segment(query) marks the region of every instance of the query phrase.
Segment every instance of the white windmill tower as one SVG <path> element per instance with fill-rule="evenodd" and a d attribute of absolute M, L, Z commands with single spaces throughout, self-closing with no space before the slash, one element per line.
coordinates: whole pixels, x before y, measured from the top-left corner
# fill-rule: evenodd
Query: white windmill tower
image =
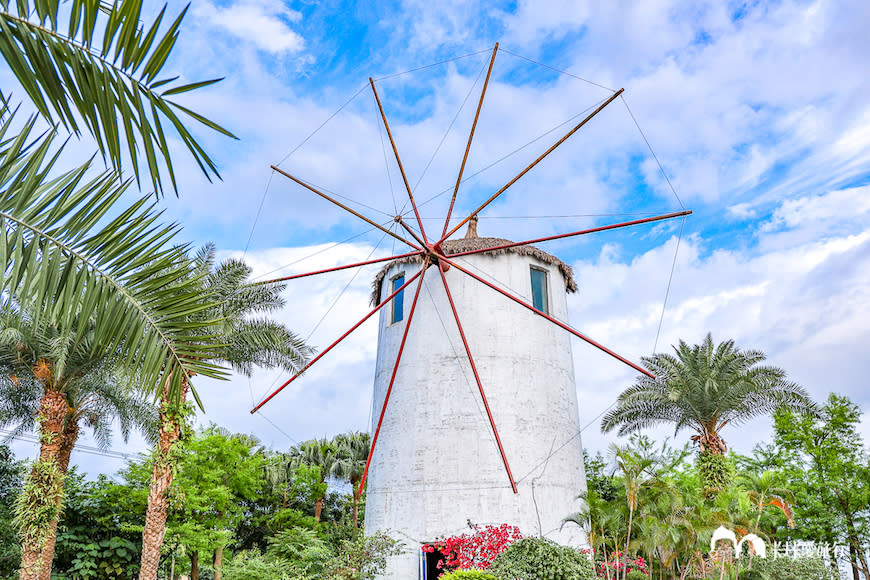
<path fill-rule="evenodd" d="M 450 286 L 443 285 L 436 265 L 430 266 L 409 322 L 414 294 L 405 291 L 393 298 L 390 308 L 381 309 L 373 409 L 383 409 L 388 389 L 391 395 L 381 425 L 375 412 L 371 432 L 379 431 L 367 484 L 366 531 L 387 530 L 405 542 L 404 554 L 391 559 L 386 578 L 414 578 L 427 557 L 420 547 L 436 539 L 469 531 L 467 524 L 514 524 L 526 535 L 545 536 L 565 545 L 582 547 L 586 540 L 579 526 L 562 526 L 564 518 L 580 510 L 578 495 L 586 490 L 570 335 L 535 313 L 517 306 L 457 269 L 444 272 Z M 456 254 L 507 245 L 509 240 L 477 237 L 474 219 L 465 238 L 443 243 L 443 251 L 460 266 L 512 291 L 544 314 L 567 321 L 566 293 L 577 289 L 569 266 L 533 246 L 519 246 L 460 257 Z M 379 303 L 422 269 L 423 261 L 416 256 L 390 262 L 376 277 L 373 301 Z M 400 347 L 404 350 L 394 381 L 393 374 Z M 418 328 L 403 339 L 408 322 Z M 452 312 L 461 315 L 461 335 Z M 474 353 L 471 359 L 465 356 L 465 344 Z"/>
<path fill-rule="evenodd" d="M 452 213 L 499 44 L 495 45 L 443 228 L 429 240 L 373 80 L 369 80 L 413 212 L 414 226 L 407 224 L 402 213 L 393 218 L 407 238 L 365 216 L 316 187 L 273 165 L 272 169 L 411 248 L 407 253 L 277 279 L 281 281 L 387 262 L 376 279 L 372 310 L 251 411 L 255 412 L 377 312 L 381 312 L 373 409 L 372 446 L 359 489 L 364 489 L 370 471 L 366 511 L 366 530 L 388 529 L 402 536 L 409 551 L 392 561 L 386 578 L 417 578 L 425 573 L 419 547 L 441 536 L 464 532 L 467 520 L 477 524 L 502 523 L 517 525 L 524 534 L 547 536 L 565 545 L 582 546 L 586 541 L 579 527 L 560 526 L 565 517 L 578 511 L 577 497 L 585 488 L 570 334 L 647 375 L 651 373 L 568 326 L 566 293 L 577 289 L 569 267 L 532 244 L 690 215 L 688 210 L 519 242 L 476 236 L 476 216 L 620 95 L 623 89 L 614 92 L 549 148 L 451 229 Z M 467 222 L 470 230 L 464 239 L 449 239 Z"/>

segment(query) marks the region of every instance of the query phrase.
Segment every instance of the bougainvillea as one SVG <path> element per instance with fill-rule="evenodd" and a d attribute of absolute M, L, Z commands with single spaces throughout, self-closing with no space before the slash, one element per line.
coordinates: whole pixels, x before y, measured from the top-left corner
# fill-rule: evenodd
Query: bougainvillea
<path fill-rule="evenodd" d="M 644 558 L 623 556 L 622 552 L 614 552 L 609 559 L 599 563 L 597 572 L 599 577 L 604 578 L 617 578 L 622 575 L 624 569 L 627 574 L 637 570 L 646 576 L 650 575 Z"/>
<path fill-rule="evenodd" d="M 490 566 L 497 556 L 503 552 L 511 543 L 523 537 L 518 527 L 507 524 L 502 524 L 497 526 L 491 525 L 482 526 L 472 525 L 473 533 L 449 537 L 438 540 L 432 544 L 427 544 L 422 547 L 423 551 L 430 553 L 438 550 L 445 556 L 438 564 L 438 569 L 451 570 L 485 569 Z"/>

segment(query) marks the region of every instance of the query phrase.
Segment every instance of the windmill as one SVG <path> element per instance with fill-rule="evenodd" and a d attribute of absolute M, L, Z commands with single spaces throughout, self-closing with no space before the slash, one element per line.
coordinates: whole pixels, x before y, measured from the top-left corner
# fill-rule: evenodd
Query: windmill
<path fill-rule="evenodd" d="M 380 319 L 371 449 L 359 489 L 369 481 L 366 529 L 391 529 L 420 544 L 460 531 L 467 519 L 477 523 L 518 523 L 524 533 L 554 537 L 563 544 L 580 545 L 586 542 L 579 530 L 562 530 L 561 519 L 577 510 L 576 497 L 585 489 L 570 338 L 574 336 L 645 375 L 650 372 L 568 325 L 566 293 L 577 289 L 569 266 L 532 245 L 687 216 L 688 210 L 516 242 L 477 235 L 477 216 L 624 92 L 618 89 L 469 214 L 451 227 L 451 220 L 499 46 L 493 48 L 443 227 L 426 230 L 374 79 L 368 81 L 414 216 L 410 224 L 400 212 L 394 217 L 395 232 L 314 185 L 274 165 L 271 169 L 401 243 L 409 251 L 389 256 L 281 278 L 286 281 L 375 264 L 385 264 L 376 277 L 371 310 L 301 370 L 259 403 L 254 413 L 377 313 Z M 410 577 L 418 567 L 419 545 L 391 564 L 390 577 Z M 465 238 L 451 238 L 467 224 Z"/>

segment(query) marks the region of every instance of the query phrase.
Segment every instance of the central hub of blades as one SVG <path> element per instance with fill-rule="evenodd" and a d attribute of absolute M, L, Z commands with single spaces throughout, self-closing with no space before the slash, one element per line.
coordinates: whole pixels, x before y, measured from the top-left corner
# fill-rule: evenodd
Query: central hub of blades
<path fill-rule="evenodd" d="M 433 265 L 437 264 L 442 272 L 446 272 L 450 269 L 450 265 L 445 261 L 446 257 L 440 244 L 431 244 L 427 246 L 427 253 L 426 255 L 429 262 Z"/>

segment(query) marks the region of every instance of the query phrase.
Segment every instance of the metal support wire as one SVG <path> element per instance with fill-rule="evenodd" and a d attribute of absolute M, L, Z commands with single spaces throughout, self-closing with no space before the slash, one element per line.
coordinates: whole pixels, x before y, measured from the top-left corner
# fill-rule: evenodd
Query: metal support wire
<path fill-rule="evenodd" d="M 595 417 L 579 429 L 568 439 L 536 465 L 527 473 L 517 480 L 518 484 L 535 472 L 537 468 L 549 461 L 549 459 L 569 444 L 607 412 L 615 406 L 618 401 L 614 401 L 597 414 Z M 676 263 L 686 217 L 683 217 L 677 242 L 671 270 L 667 286 L 654 345 L 653 352 L 655 352 L 659 338 L 659 333 L 661 329 L 667 302 L 674 275 Z"/>

